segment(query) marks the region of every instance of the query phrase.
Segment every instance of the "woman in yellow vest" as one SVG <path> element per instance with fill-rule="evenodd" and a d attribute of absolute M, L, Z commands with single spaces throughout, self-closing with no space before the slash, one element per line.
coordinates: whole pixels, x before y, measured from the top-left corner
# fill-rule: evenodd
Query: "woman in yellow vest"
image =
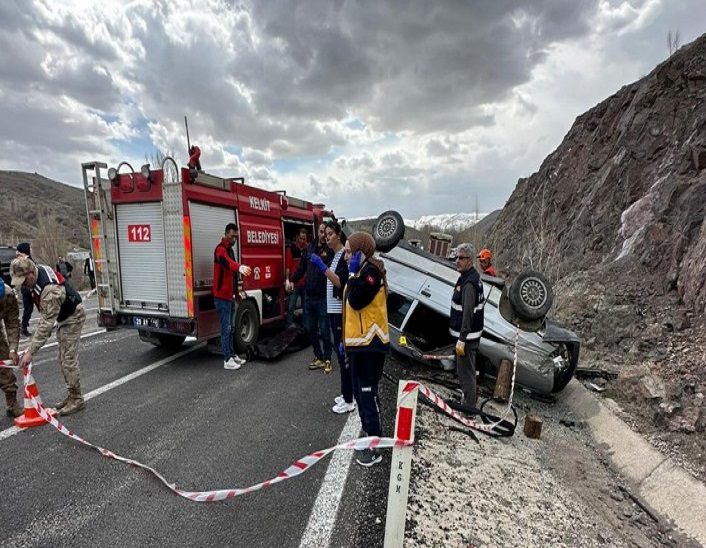
<path fill-rule="evenodd" d="M 375 251 L 375 243 L 372 236 L 365 232 L 356 232 L 351 235 L 345 245 L 346 257 L 349 267 L 349 277 L 344 292 L 343 329 L 343 337 L 346 354 L 350 363 L 353 383 L 353 389 L 363 429 L 368 436 L 382 436 L 378 398 L 378 385 L 381 378 L 386 356 L 389 352 L 389 332 L 386 307 L 387 285 L 384 266 L 381 260 L 373 256 Z M 382 462 L 382 456 L 376 449 L 368 449 L 357 452 L 356 462 L 363 466 L 370 467 Z"/>

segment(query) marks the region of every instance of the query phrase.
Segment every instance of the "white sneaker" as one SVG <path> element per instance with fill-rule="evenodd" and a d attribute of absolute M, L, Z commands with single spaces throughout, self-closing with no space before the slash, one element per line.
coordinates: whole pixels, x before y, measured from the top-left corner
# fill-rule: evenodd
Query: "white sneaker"
<path fill-rule="evenodd" d="M 345 401 L 344 398 L 343 394 L 336 396 L 335 400 L 335 404 L 338 404 Z"/>
<path fill-rule="evenodd" d="M 339 414 L 349 413 L 355 410 L 356 406 L 355 402 L 350 403 L 342 402 L 338 403 L 332 407 L 332 412 Z"/>
<path fill-rule="evenodd" d="M 240 368 L 241 364 L 233 360 L 233 358 L 228 359 L 230 360 L 224 361 L 224 369 L 231 370 L 236 370 Z"/>
<path fill-rule="evenodd" d="M 246 360 L 242 358 L 241 359 L 238 355 L 234 355 L 231 359 L 236 363 L 242 366 L 243 365 L 246 363 Z"/>

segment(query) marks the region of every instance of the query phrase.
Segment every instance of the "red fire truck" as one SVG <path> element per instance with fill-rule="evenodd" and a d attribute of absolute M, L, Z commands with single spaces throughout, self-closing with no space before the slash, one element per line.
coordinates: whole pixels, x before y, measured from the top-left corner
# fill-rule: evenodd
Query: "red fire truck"
<path fill-rule="evenodd" d="M 221 178 L 190 168 L 181 168 L 168 156 L 157 170 L 146 164 L 137 173 L 126 161 L 111 169 L 103 162 L 82 163 L 84 190 L 95 265 L 99 323 L 109 329 L 123 328 L 136 330 L 143 341 L 166 347 L 179 347 L 187 336 L 219 345 L 220 326 L 212 295 L 214 250 L 223 235 L 226 224 L 234 221 L 240 228 L 235 260 L 252 267 L 252 275 L 240 281 L 238 291 L 241 301 L 235 320 L 234 342 L 240 353 L 257 340 L 261 325 L 281 320 L 285 316 L 284 267 L 285 249 L 302 226 L 315 238 L 319 223 L 334 217 L 322 205 L 287 196 L 285 192 L 273 192 L 246 185 L 242 178 Z"/>

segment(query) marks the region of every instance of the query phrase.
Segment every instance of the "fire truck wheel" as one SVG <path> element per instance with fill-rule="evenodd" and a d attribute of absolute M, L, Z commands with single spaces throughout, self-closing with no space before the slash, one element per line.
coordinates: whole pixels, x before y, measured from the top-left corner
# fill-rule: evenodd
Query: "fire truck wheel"
<path fill-rule="evenodd" d="M 404 237 L 405 229 L 404 221 L 402 217 L 397 211 L 389 210 L 379 215 L 374 223 L 372 233 L 378 251 L 385 252 L 389 251 L 395 247 L 400 240 Z"/>
<path fill-rule="evenodd" d="M 235 346 L 240 353 L 247 352 L 248 346 L 256 343 L 259 336 L 259 316 L 257 308 L 255 304 L 252 300 L 244 300 L 238 307 L 236 315 L 235 325 L 234 342 Z"/>

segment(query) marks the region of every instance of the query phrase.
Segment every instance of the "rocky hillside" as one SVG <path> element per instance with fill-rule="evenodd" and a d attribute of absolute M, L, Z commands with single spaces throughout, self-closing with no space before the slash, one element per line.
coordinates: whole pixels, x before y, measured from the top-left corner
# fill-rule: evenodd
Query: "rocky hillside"
<path fill-rule="evenodd" d="M 496 265 L 509 275 L 531 266 L 546 273 L 557 285 L 556 315 L 582 334 L 585 341 L 582 361 L 603 367 L 619 364 L 621 379 L 613 388 L 626 405 L 633 404 L 655 428 L 691 433 L 704 430 L 706 423 L 706 344 L 704 322 L 706 304 L 706 35 L 681 49 L 639 81 L 625 87 L 578 118 L 558 148 L 544 160 L 538 172 L 526 179 L 521 179 L 489 235 L 496 251 Z"/>
<path fill-rule="evenodd" d="M 0 245 L 15 245 L 21 241 L 31 241 L 35 257 L 53 264 L 59 254 L 65 254 L 75 246 L 87 248 L 89 240 L 83 189 L 72 187 L 36 174 L 13 171 L 0 171 L 0 188 L 2 192 L 0 203 Z"/>
<path fill-rule="evenodd" d="M 508 264 L 528 266 L 537 262 L 557 278 L 579 271 L 597 269 L 608 274 L 643 272 L 656 277 L 663 292 L 675 291 L 687 306 L 698 312 L 706 311 L 706 226 L 703 221 L 706 210 L 706 40 L 706 35 L 681 49 L 647 76 L 621 90 L 578 118 L 561 144 L 543 163 L 539 171 L 527 179 L 521 179 L 498 220 L 492 237 L 502 248 L 501 260 Z"/>

